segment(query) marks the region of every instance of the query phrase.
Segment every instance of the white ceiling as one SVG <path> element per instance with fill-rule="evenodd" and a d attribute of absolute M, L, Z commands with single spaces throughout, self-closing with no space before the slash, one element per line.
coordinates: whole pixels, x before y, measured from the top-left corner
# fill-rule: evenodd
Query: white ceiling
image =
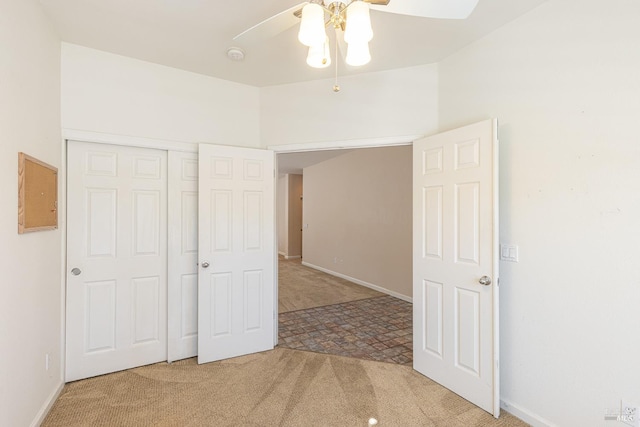
<path fill-rule="evenodd" d="M 316 164 L 347 153 L 354 150 L 349 149 L 344 149 L 340 150 L 330 150 L 307 152 L 285 153 L 281 153 L 277 155 L 278 167 L 278 172 L 281 174 L 302 174 L 304 168 L 315 165 Z"/>
<path fill-rule="evenodd" d="M 264 86 L 333 77 L 335 71 L 332 66 L 328 69 L 319 70 L 308 67 L 305 62 L 306 50 L 297 40 L 297 26 L 271 38 L 247 45 L 233 42 L 233 37 L 265 19 L 302 1 L 300 0 L 227 0 L 40 0 L 60 34 L 63 41 L 228 80 L 256 86 Z M 465 20 L 441 20 L 398 15 L 375 11 L 371 12 L 374 37 L 370 44 L 373 61 L 365 66 L 356 68 L 345 66 L 343 61 L 339 60 L 339 75 L 393 69 L 437 62 L 459 49 L 541 4 L 546 0 L 480 0 L 474 12 Z M 244 62 L 231 62 L 226 55 L 226 50 L 234 44 L 244 49 L 247 57 Z"/>

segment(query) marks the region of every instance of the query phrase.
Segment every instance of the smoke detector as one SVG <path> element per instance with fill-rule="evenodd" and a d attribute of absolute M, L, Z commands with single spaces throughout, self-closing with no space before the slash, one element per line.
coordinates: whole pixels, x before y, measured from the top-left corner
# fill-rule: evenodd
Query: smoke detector
<path fill-rule="evenodd" d="M 241 48 L 237 47 L 231 47 L 227 49 L 227 57 L 231 60 L 235 62 L 239 62 L 244 60 L 245 54 L 243 50 Z"/>

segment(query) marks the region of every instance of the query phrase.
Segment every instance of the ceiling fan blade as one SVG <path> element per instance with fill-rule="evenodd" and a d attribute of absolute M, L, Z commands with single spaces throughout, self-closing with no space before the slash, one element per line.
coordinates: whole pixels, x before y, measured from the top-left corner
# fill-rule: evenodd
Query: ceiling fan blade
<path fill-rule="evenodd" d="M 386 6 L 376 4 L 372 2 L 371 9 L 392 13 L 422 17 L 445 19 L 466 19 L 476 7 L 478 0 L 390 0 Z"/>
<path fill-rule="evenodd" d="M 296 12 L 309 2 L 303 2 L 281 12 L 257 24 L 234 37 L 233 40 L 243 44 L 251 44 L 263 41 L 280 33 L 301 22 L 299 16 Z"/>

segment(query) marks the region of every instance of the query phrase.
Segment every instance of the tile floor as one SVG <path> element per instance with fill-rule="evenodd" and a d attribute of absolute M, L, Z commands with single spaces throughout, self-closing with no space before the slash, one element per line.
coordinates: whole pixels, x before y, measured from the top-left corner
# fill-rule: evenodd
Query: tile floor
<path fill-rule="evenodd" d="M 381 296 L 372 298 L 282 313 L 279 316 L 279 347 L 332 354 L 363 359 L 408 365 L 412 365 L 412 304 L 390 296 Z"/>

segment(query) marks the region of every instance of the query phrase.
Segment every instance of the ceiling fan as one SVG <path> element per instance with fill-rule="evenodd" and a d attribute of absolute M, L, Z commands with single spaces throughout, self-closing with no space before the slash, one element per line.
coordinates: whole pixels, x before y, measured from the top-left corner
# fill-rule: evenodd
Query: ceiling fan
<path fill-rule="evenodd" d="M 325 68 L 331 64 L 329 41 L 325 28 L 330 27 L 335 28 L 336 76 L 337 80 L 337 59 L 338 43 L 343 42 L 347 43 L 345 63 L 352 66 L 363 66 L 371 60 L 368 44 L 373 35 L 369 13 L 370 9 L 391 13 L 431 18 L 448 19 L 465 19 L 471 14 L 479 0 L 309 0 L 291 7 L 261 22 L 236 36 L 233 40 L 247 45 L 276 35 L 295 25 L 300 24 L 298 38 L 301 43 L 309 48 L 306 64 L 316 68 Z M 340 90 L 336 82 L 334 92 Z M 342 33 L 344 37 L 338 37 L 338 32 Z"/>

